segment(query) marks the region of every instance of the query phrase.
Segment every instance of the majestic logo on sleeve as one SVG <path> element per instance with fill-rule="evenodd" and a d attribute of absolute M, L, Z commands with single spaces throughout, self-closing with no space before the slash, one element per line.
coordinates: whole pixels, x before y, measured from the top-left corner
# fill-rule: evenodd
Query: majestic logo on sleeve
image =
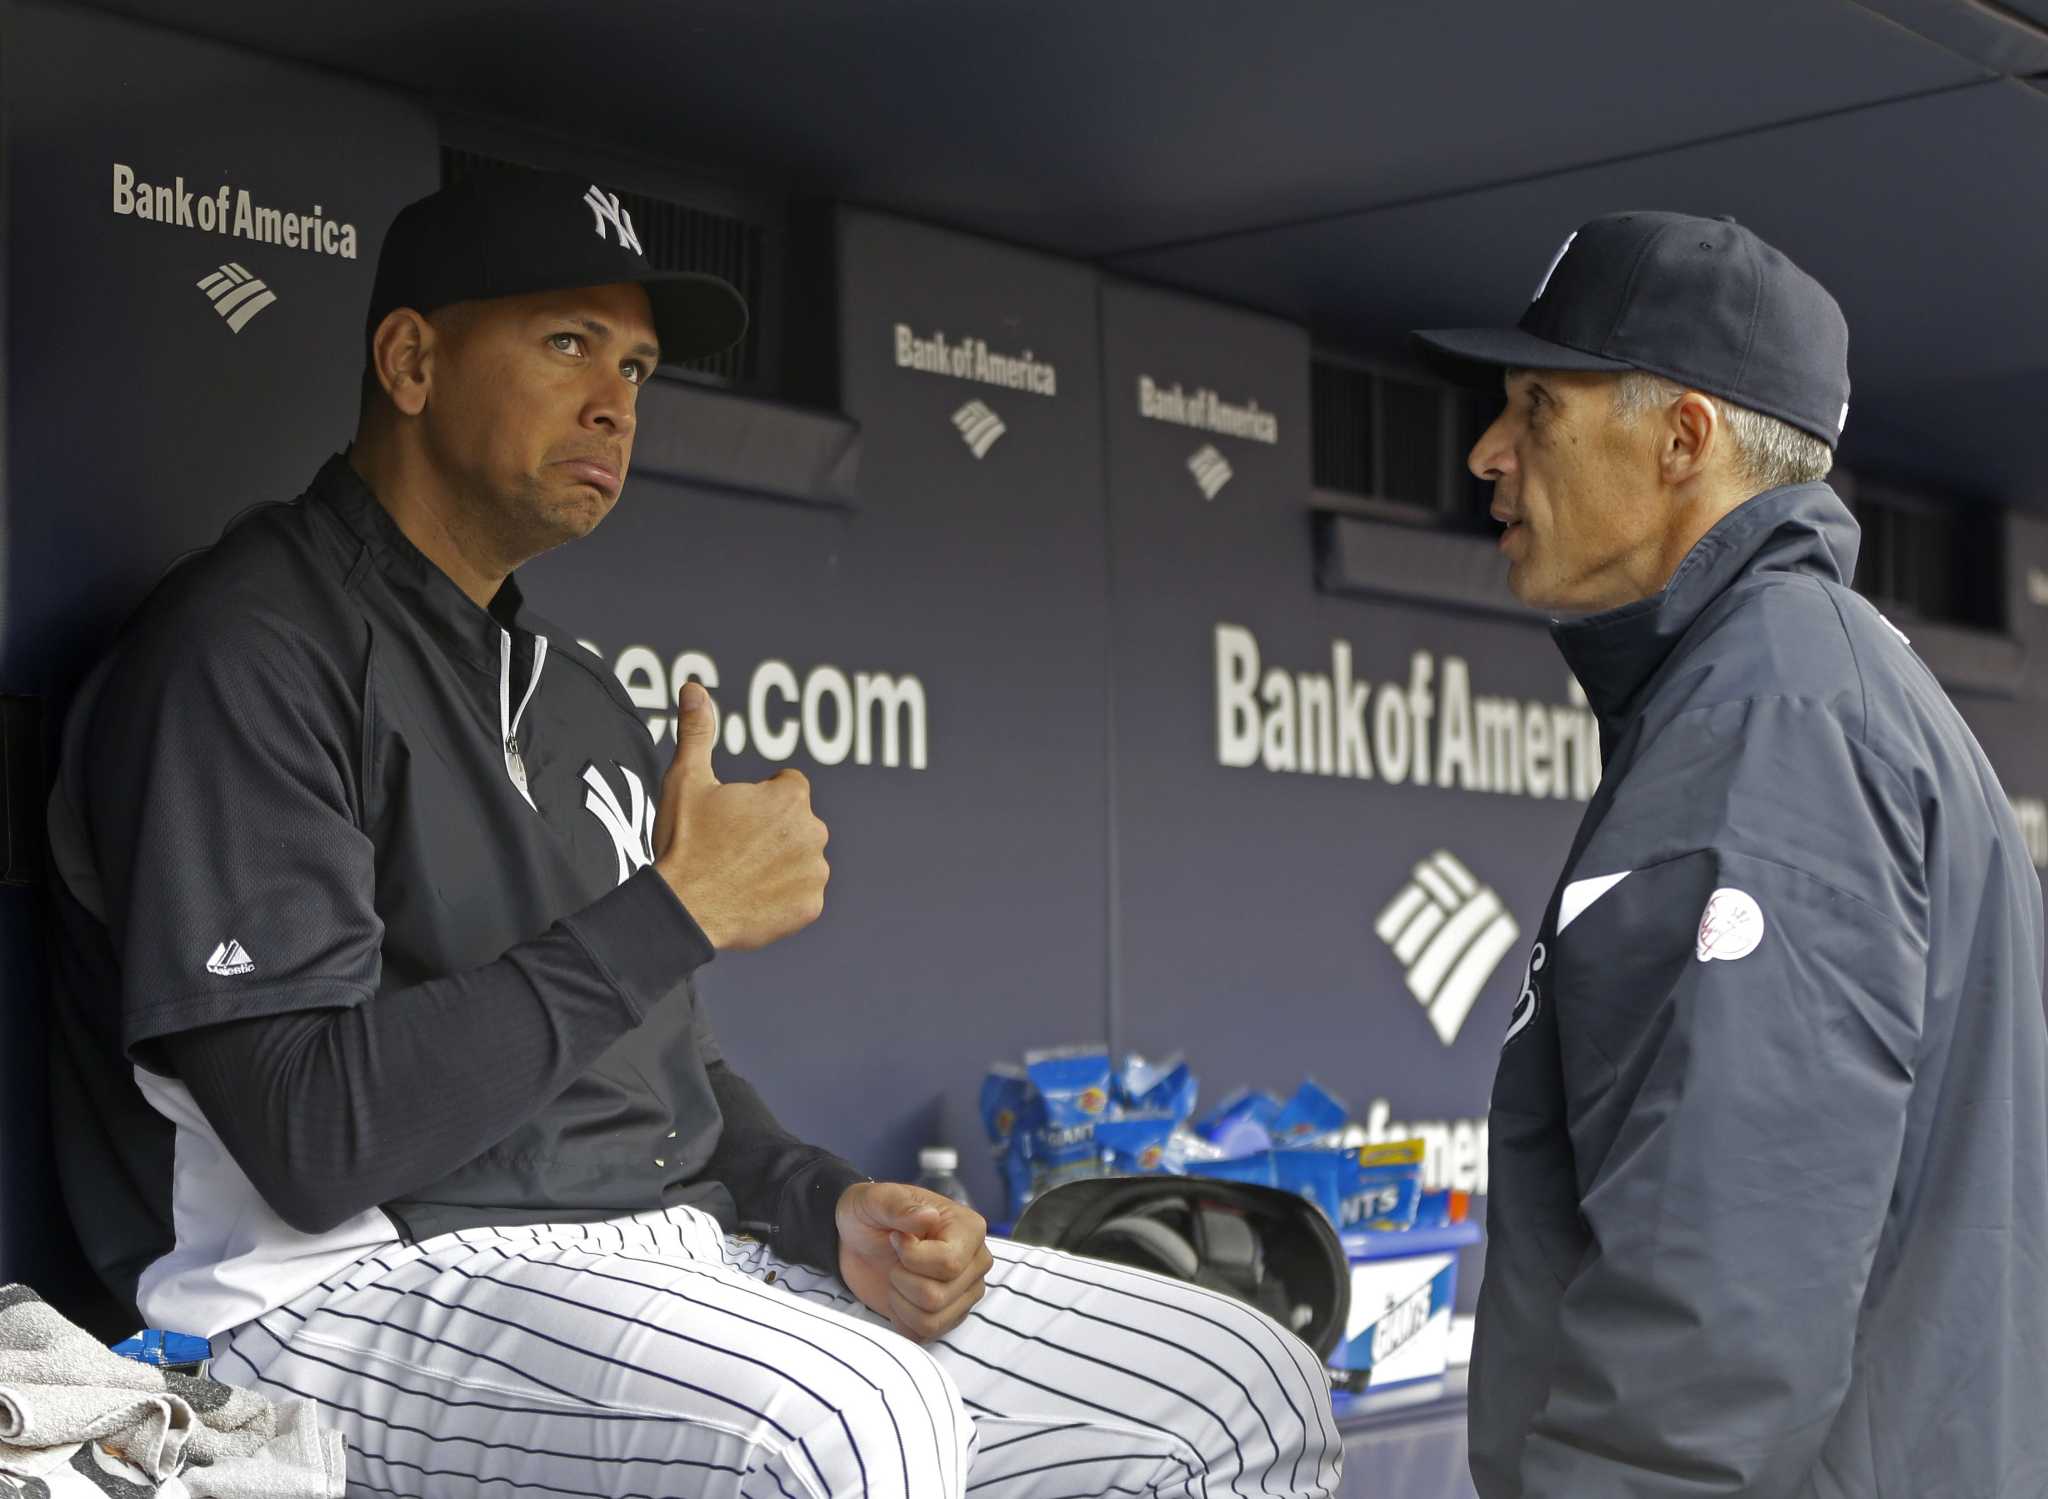
<path fill-rule="evenodd" d="M 636 773 L 622 766 L 616 767 L 624 778 L 628 797 L 622 802 L 594 762 L 584 770 L 583 779 L 587 787 L 585 806 L 599 820 L 613 841 L 618 862 L 617 880 L 622 885 L 634 872 L 654 862 L 651 843 L 657 811 Z"/>
<path fill-rule="evenodd" d="M 231 939 L 218 945 L 204 966 L 208 971 L 221 976 L 236 976 L 253 971 L 255 965 L 239 941 Z"/>
<path fill-rule="evenodd" d="M 1415 866 L 1412 880 L 1380 913 L 1374 930 L 1406 970 L 1407 987 L 1424 1007 L 1444 1046 L 1453 1045 L 1480 992 L 1518 936 L 1518 927 L 1494 891 L 1482 886 L 1455 855 L 1441 849 Z"/>
<path fill-rule="evenodd" d="M 1716 960 L 1735 961 L 1751 954 L 1762 941 L 1766 925 L 1760 905 L 1747 893 L 1733 887 L 1722 887 L 1713 892 L 1700 920 L 1696 950 L 1698 961 L 1703 963 Z"/>

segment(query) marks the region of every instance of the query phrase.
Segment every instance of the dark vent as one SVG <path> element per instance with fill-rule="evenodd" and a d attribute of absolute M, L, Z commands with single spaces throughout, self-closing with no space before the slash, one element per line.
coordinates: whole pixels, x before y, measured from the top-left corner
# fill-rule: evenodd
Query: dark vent
<path fill-rule="evenodd" d="M 1316 488 L 1398 505 L 1425 519 L 1460 528 L 1484 523 L 1491 487 L 1473 480 L 1465 468 L 1465 456 L 1498 407 L 1483 396 L 1452 387 L 1387 375 L 1332 359 L 1318 358 L 1312 363 L 1313 465 Z"/>
<path fill-rule="evenodd" d="M 620 190 L 620 205 L 628 211 L 650 262 L 659 269 L 707 272 L 724 278 L 738 289 L 754 313 L 743 341 L 733 349 L 707 359 L 677 363 L 675 367 L 710 376 L 728 385 L 751 386 L 760 380 L 759 348 L 766 254 L 762 226 L 672 200 Z M 529 168 L 479 153 L 444 146 L 441 153 L 443 182 L 452 185 L 485 173 L 519 173 Z"/>
<path fill-rule="evenodd" d="M 1995 509 L 1859 478 L 1854 482 L 1854 511 L 1863 532 L 1855 588 L 1878 604 L 1899 607 L 1927 620 L 1990 630 L 2003 629 L 2001 542 Z"/>
<path fill-rule="evenodd" d="M 1388 499 L 1421 507 L 1440 508 L 1443 503 L 1445 395 L 1439 388 L 1397 379 L 1383 379 L 1380 383 L 1382 478 L 1380 493 Z"/>
<path fill-rule="evenodd" d="M 1318 487 L 1366 497 L 1377 493 L 1377 424 L 1374 412 L 1374 377 L 1365 371 L 1316 359 L 1312 365 L 1313 483 Z"/>

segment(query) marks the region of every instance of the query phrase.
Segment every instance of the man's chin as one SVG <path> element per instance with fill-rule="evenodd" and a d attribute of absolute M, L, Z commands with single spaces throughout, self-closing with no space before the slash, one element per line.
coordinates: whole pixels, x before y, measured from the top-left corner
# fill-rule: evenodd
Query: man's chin
<path fill-rule="evenodd" d="M 1507 585 L 1518 601 L 1529 609 L 1554 616 L 1566 616 L 1595 612 L 1600 606 L 1575 599 L 1555 584 L 1544 581 L 1523 564 L 1511 564 Z"/>
<path fill-rule="evenodd" d="M 615 498 L 594 486 L 579 483 L 563 493 L 549 509 L 551 521 L 560 541 L 578 539 L 595 530 L 614 508 Z"/>
<path fill-rule="evenodd" d="M 1551 601 L 1547 598 L 1539 580 L 1524 561 L 1510 561 L 1506 582 L 1511 593 L 1524 605 L 1533 609 L 1544 609 L 1554 607 Z"/>

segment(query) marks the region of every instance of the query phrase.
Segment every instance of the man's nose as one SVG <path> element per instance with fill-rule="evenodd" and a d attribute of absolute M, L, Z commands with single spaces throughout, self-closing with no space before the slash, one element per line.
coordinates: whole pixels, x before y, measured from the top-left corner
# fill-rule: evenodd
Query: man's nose
<path fill-rule="evenodd" d="M 621 373 L 601 381 L 585 410 L 585 424 L 627 437 L 634 429 L 637 387 Z"/>
<path fill-rule="evenodd" d="M 1512 471 L 1514 464 L 1513 448 L 1506 435 L 1503 418 L 1497 418 L 1482 433 L 1467 455 L 1467 469 L 1477 478 L 1488 481 L 1498 481 Z"/>

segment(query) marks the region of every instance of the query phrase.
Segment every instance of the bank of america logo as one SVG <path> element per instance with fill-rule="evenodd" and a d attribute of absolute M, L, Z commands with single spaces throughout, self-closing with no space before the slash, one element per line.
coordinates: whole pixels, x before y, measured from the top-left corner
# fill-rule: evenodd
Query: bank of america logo
<path fill-rule="evenodd" d="M 983 401 L 973 400 L 963 405 L 953 414 L 952 422 L 977 460 L 983 458 L 987 452 L 1007 430 L 1001 419 Z"/>
<path fill-rule="evenodd" d="M 1213 445 L 1205 444 L 1187 460 L 1187 464 L 1206 500 L 1213 500 L 1235 474 L 1228 461 Z"/>
<path fill-rule="evenodd" d="M 277 300 L 276 294 L 240 263 L 228 263 L 195 284 L 212 300 L 215 310 L 223 319 L 231 331 L 238 334 L 247 323 Z"/>
<path fill-rule="evenodd" d="M 1446 1047 L 1454 1043 L 1484 986 L 1518 938 L 1518 926 L 1492 890 L 1481 885 L 1454 855 L 1440 849 L 1415 866 L 1412 879 L 1379 915 L 1374 929 L 1406 970 L 1407 988 L 1427 1010 L 1431 1022 Z"/>
<path fill-rule="evenodd" d="M 235 976 L 253 971 L 255 965 L 239 941 L 229 940 L 218 945 L 205 965 L 208 971 L 221 976 Z"/>

